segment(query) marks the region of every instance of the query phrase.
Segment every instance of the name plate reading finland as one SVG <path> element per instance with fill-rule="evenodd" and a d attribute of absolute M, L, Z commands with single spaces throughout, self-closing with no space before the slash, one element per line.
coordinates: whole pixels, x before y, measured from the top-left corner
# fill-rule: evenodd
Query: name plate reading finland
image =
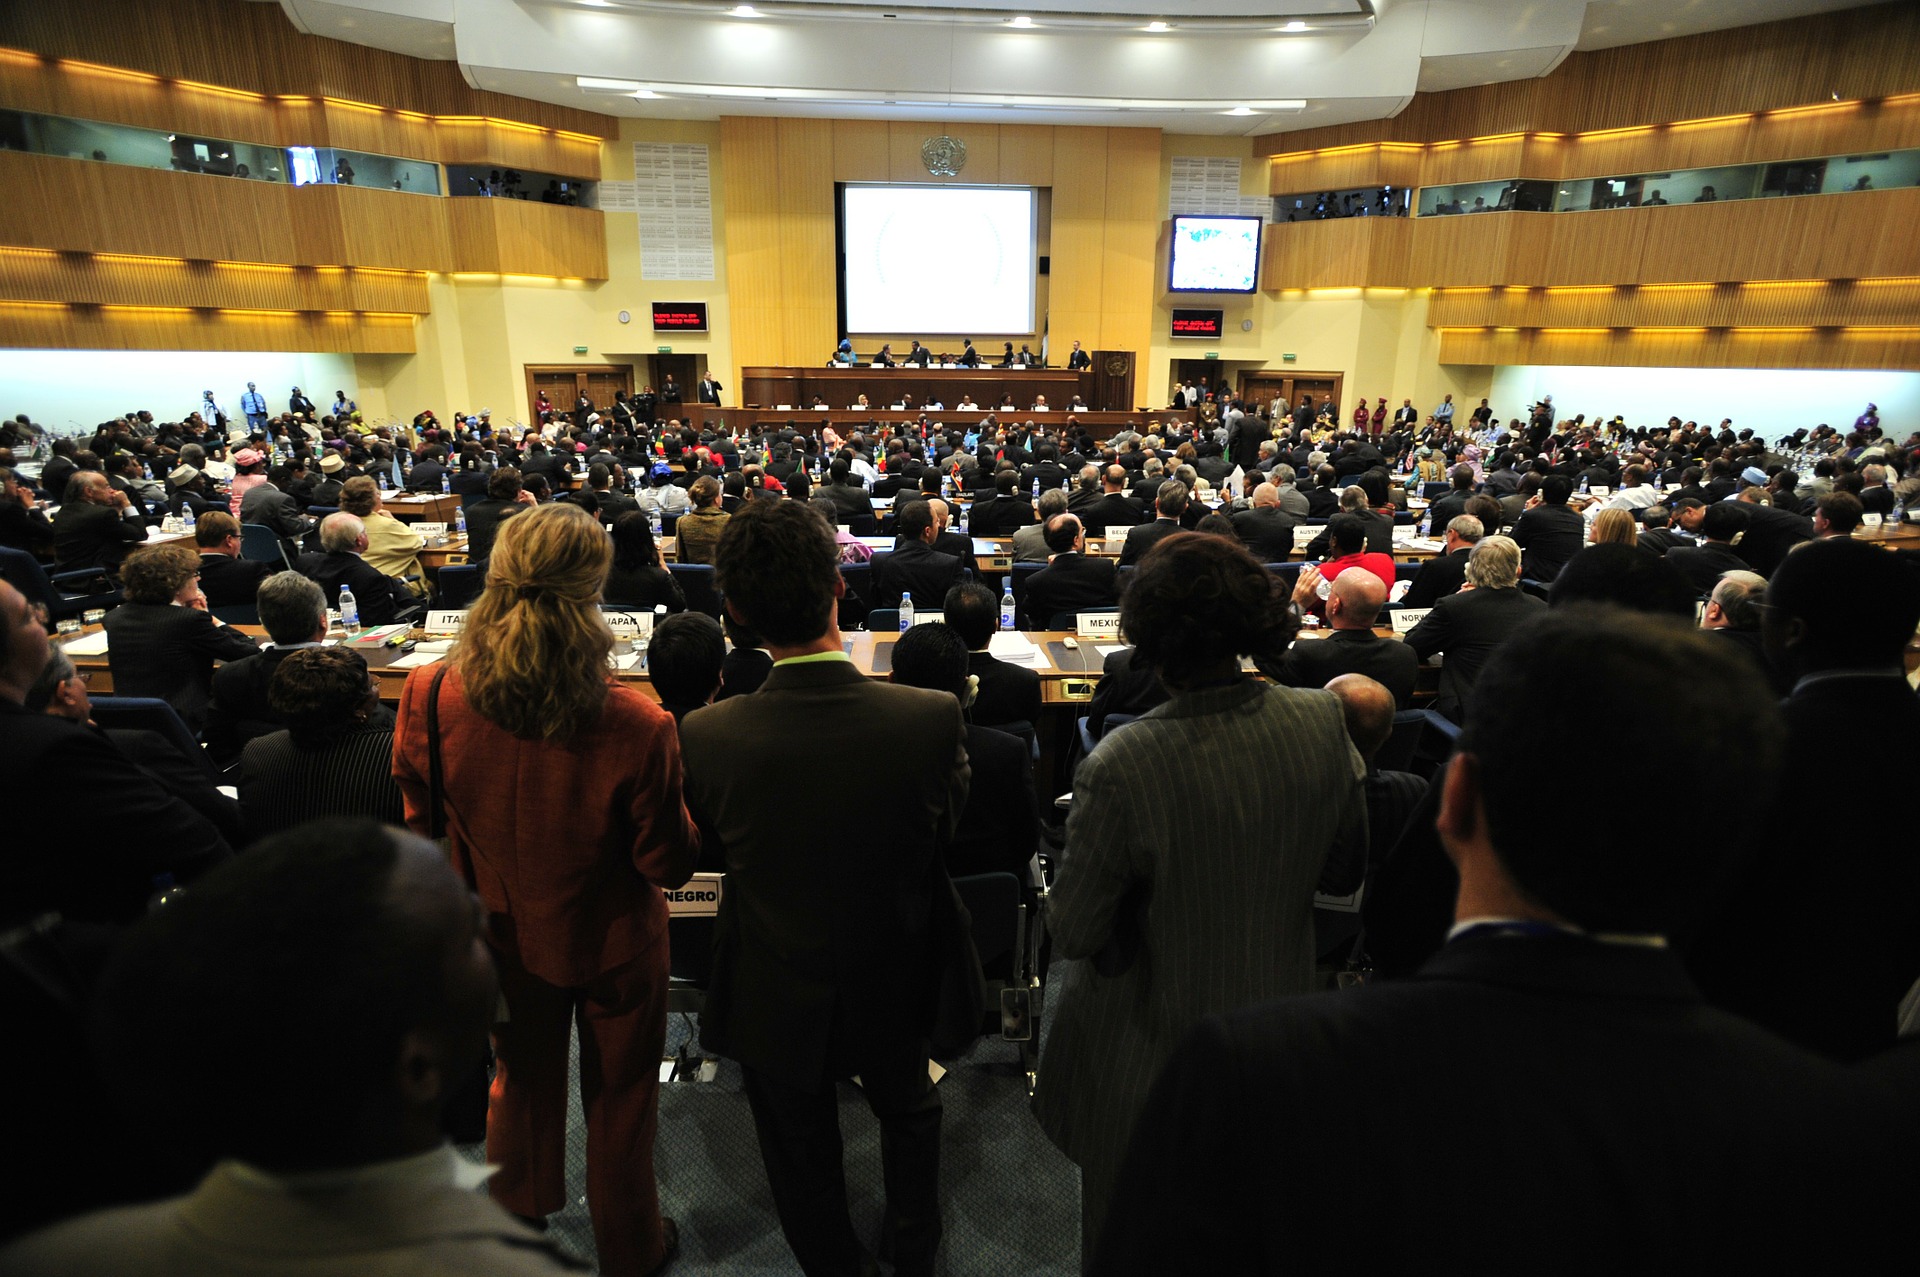
<path fill-rule="evenodd" d="M 432 522 L 418 521 L 412 524 L 412 530 L 421 536 L 427 538 L 447 536 L 449 525 L 445 522 Z"/>
<path fill-rule="evenodd" d="M 602 611 L 603 618 L 616 635 L 629 638 L 637 642 L 643 642 L 650 637 L 654 621 L 654 614 L 648 611 L 632 610 Z"/>
<path fill-rule="evenodd" d="M 1388 613 L 1390 626 L 1396 635 L 1403 636 L 1415 628 L 1430 612 L 1431 608 L 1403 608 L 1394 610 Z"/>
<path fill-rule="evenodd" d="M 1076 614 L 1076 637 L 1118 641 L 1120 632 L 1120 618 L 1118 613 L 1091 613 L 1083 612 Z"/>
<path fill-rule="evenodd" d="M 429 633 L 456 634 L 460 632 L 466 623 L 468 613 L 464 610 L 430 610 L 427 614 L 423 628 Z"/>
<path fill-rule="evenodd" d="M 671 917 L 711 917 L 717 915 L 723 893 L 724 873 L 698 873 L 681 888 L 663 891 Z"/>

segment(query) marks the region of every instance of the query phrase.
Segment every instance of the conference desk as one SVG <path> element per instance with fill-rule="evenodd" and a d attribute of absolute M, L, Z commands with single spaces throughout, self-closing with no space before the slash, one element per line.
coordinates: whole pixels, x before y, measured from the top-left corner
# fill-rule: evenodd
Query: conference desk
<path fill-rule="evenodd" d="M 675 415 L 684 416 L 696 427 L 756 429 L 790 425 L 801 434 L 818 436 L 822 428 L 830 425 L 842 440 L 879 422 L 886 425 L 913 423 L 923 416 L 941 426 L 974 429 L 990 412 L 1001 425 L 1032 423 L 1057 430 L 1063 428 L 1069 416 L 1098 442 L 1128 429 L 1146 433 L 1164 432 L 1172 426 L 1192 423 L 1197 412 L 1190 409 L 1161 409 L 1134 411 L 1071 410 L 1059 404 L 1038 413 L 1025 406 L 1015 409 L 992 407 L 897 410 L 876 400 L 876 407 L 865 409 L 813 409 L 798 405 L 791 408 L 766 407 L 721 407 L 687 404 Z"/>

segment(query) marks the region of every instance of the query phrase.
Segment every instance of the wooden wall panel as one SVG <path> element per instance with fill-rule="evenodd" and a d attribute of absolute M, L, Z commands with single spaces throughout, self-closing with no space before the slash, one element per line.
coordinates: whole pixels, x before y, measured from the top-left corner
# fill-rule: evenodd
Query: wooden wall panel
<path fill-rule="evenodd" d="M 413 317 L 289 312 L 238 312 L 181 308 L 85 306 L 0 301 L 0 347 L 51 349 L 123 349 L 279 351 L 410 354 L 415 350 Z"/>
<path fill-rule="evenodd" d="M 886 121 L 858 120 L 838 120 L 833 122 L 834 164 L 833 174 L 835 182 L 874 182 L 886 180 L 890 169 L 890 128 Z"/>
<path fill-rule="evenodd" d="M 1920 277 L 1865 280 L 1807 280 L 1665 286 L 1434 289 L 1426 320 L 1432 327 L 1563 327 L 1900 326 L 1914 323 L 1920 315 Z"/>
<path fill-rule="evenodd" d="M 781 119 L 775 122 L 779 153 L 779 235 L 782 276 L 783 336 L 788 364 L 822 363 L 838 341 L 837 264 L 835 257 L 835 193 L 832 183 L 821 179 L 833 170 L 833 126 L 831 120 Z"/>
<path fill-rule="evenodd" d="M 1403 144 L 1380 144 L 1337 149 L 1329 153 L 1306 151 L 1273 156 L 1269 163 L 1269 193 L 1276 196 L 1301 194 L 1363 186 L 1392 185 L 1397 187 L 1421 185 L 1425 147 Z"/>
<path fill-rule="evenodd" d="M 1054 131 L 1051 261 L 1049 287 L 1051 330 L 1071 342 L 1071 334 L 1099 333 L 1102 316 L 1103 266 L 1105 251 L 1105 199 L 1108 188 L 1109 152 L 1098 130 L 1059 128 Z M 1087 349 L 1105 348 L 1080 337 Z"/>
<path fill-rule="evenodd" d="M 1541 364 L 1546 365 L 1856 369 L 1920 369 L 1920 327 L 1898 328 L 1674 331 L 1616 330 L 1579 331 L 1523 330 L 1512 332 L 1443 330 L 1438 360 L 1444 364 L 1493 365 Z"/>
<path fill-rule="evenodd" d="M 1827 14 L 1571 55 L 1549 76 L 1418 96 L 1393 119 L 1278 134 L 1255 143 L 1270 154 L 1382 141 L 1424 142 L 1479 137 L 1531 129 L 1571 133 L 1785 108 L 1828 101 L 1836 92 L 1844 100 L 1880 98 L 1920 90 L 1920 5 L 1884 4 Z"/>
<path fill-rule="evenodd" d="M 465 83 L 457 63 L 422 60 L 383 50 L 298 33 L 277 5 L 233 0 L 63 0 L 59 3 L 23 3 L 0 6 L 0 45 L 272 96 L 287 94 L 335 97 L 435 115 L 489 116 L 602 137 L 618 136 L 617 120 L 600 114 L 473 89 Z"/>
<path fill-rule="evenodd" d="M 446 201 L 451 247 L 452 270 L 582 279 L 608 279 L 604 216 L 593 210 L 499 199 L 456 199 Z"/>
<path fill-rule="evenodd" d="M 1097 349 L 1146 351 L 1151 344 L 1153 327 L 1152 299 L 1158 292 L 1156 273 L 1158 240 L 1163 219 L 1159 193 L 1161 135 L 1157 129 L 1108 129 L 1106 135 L 1108 157 L 1103 215 L 1104 229 L 1101 310 Z"/>
<path fill-rule="evenodd" d="M 1053 126 L 1004 124 L 999 126 L 1000 179 L 1004 184 L 1046 187 L 1054 184 L 1054 130 Z"/>
<path fill-rule="evenodd" d="M 409 271 L 372 271 L 62 253 L 46 250 L 0 249 L 0 299 L 91 304 L 318 311 L 337 310 L 428 313 L 426 275 Z"/>
<path fill-rule="evenodd" d="M 724 185 L 724 235 L 727 255 L 729 310 L 733 356 L 738 366 L 787 364 L 781 308 L 783 295 L 778 197 L 779 153 L 774 119 L 754 117 L 723 117 L 721 121 L 721 180 Z"/>

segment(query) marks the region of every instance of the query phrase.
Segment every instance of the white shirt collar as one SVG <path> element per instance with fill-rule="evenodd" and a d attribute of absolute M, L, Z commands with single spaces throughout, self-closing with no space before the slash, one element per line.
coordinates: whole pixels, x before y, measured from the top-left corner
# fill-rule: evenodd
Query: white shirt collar
<path fill-rule="evenodd" d="M 500 1169 L 495 1165 L 470 1162 L 447 1143 L 426 1152 L 358 1167 L 280 1175 L 233 1159 L 222 1165 L 236 1182 L 254 1189 L 291 1192 L 317 1192 L 353 1186 L 382 1185 L 390 1186 L 443 1187 L 471 1190 L 483 1184 Z"/>

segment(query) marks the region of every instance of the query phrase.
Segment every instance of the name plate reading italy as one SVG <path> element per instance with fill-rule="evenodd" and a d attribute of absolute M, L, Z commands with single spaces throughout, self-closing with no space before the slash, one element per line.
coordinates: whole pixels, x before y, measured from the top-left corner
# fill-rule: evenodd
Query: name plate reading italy
<path fill-rule="evenodd" d="M 712 873 L 698 873 L 681 888 L 663 891 L 671 917 L 711 917 L 717 915 L 724 890 L 724 874 Z"/>
<path fill-rule="evenodd" d="M 1388 613 L 1390 627 L 1396 635 L 1403 636 L 1415 628 L 1430 612 L 1431 608 L 1399 608 Z"/>
<path fill-rule="evenodd" d="M 650 637 L 654 621 L 653 612 L 634 610 L 602 611 L 602 617 L 617 636 L 626 637 L 636 642 L 644 642 Z"/>
<path fill-rule="evenodd" d="M 1082 612 L 1076 614 L 1076 637 L 1118 641 L 1120 633 L 1120 618 L 1117 612 L 1111 613 L 1098 613 Z"/>
<path fill-rule="evenodd" d="M 427 633 L 456 634 L 462 630 L 466 622 L 468 614 L 465 610 L 430 610 L 427 614 L 423 628 Z"/>

